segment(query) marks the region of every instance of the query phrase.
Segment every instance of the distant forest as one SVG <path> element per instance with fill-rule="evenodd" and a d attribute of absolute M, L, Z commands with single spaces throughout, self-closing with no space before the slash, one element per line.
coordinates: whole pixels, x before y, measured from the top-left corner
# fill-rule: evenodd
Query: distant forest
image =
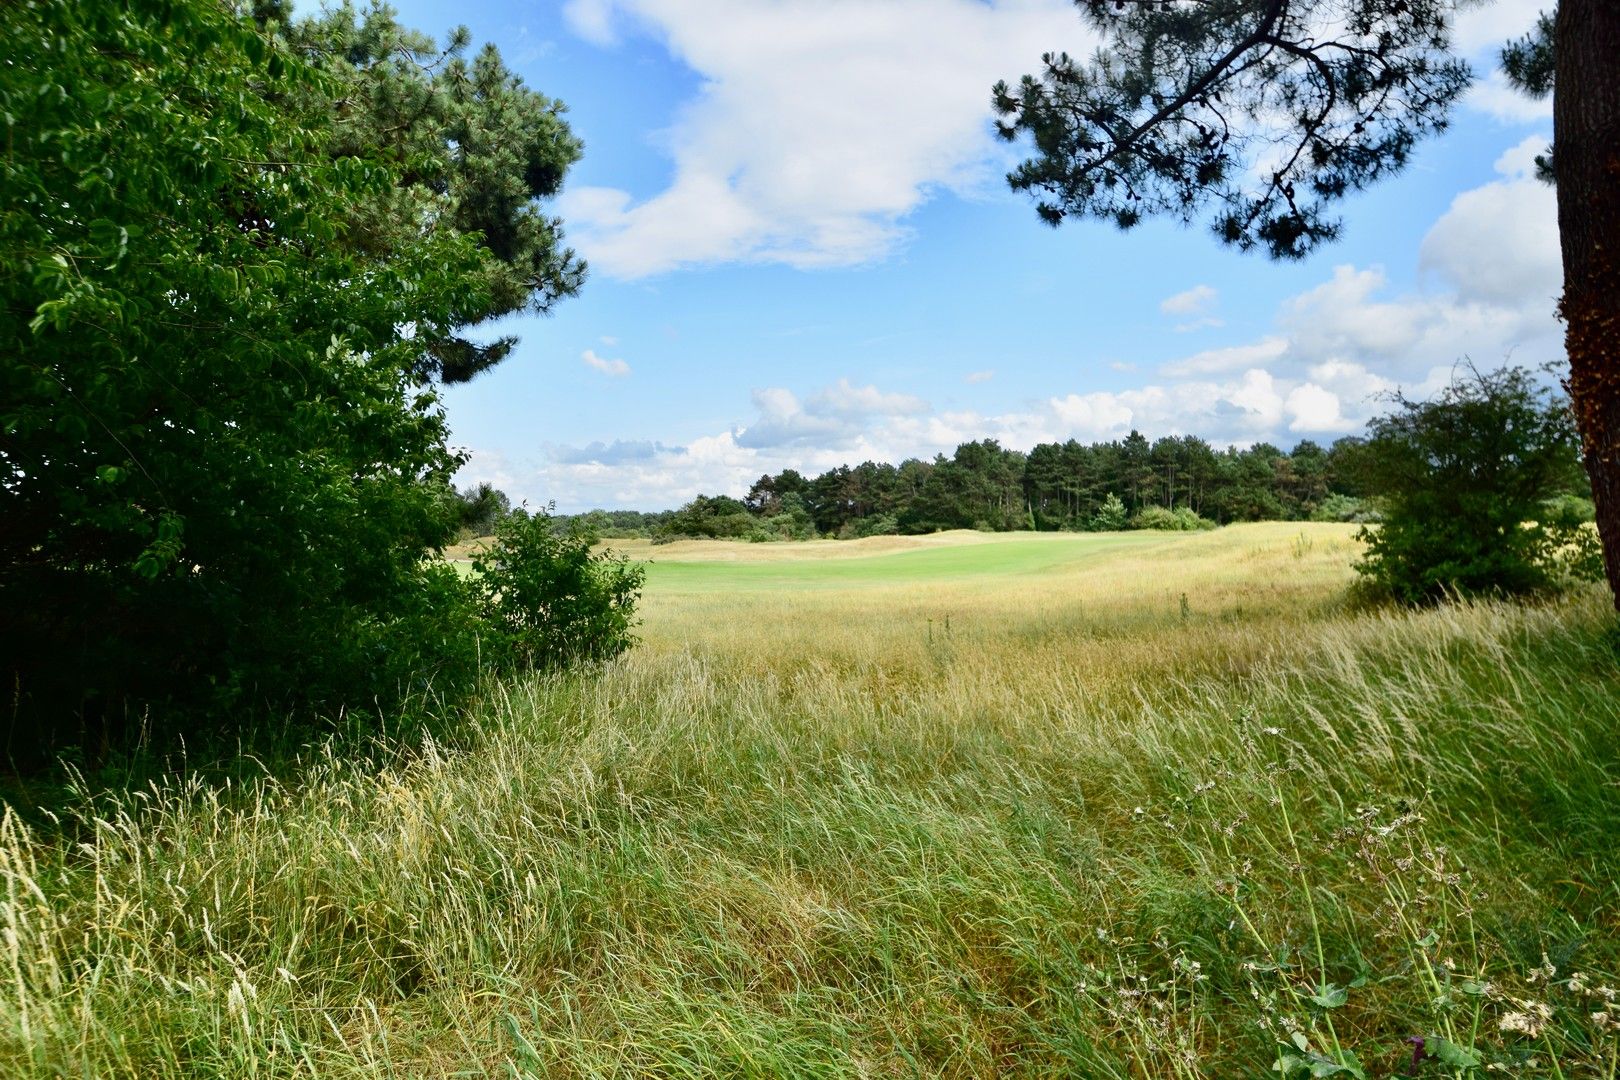
<path fill-rule="evenodd" d="M 1347 436 L 1326 447 L 1305 439 L 1288 452 L 1265 442 L 1243 449 L 1217 449 L 1197 436 L 1164 437 L 1153 442 L 1135 430 L 1127 438 L 1104 443 L 1045 443 L 1025 452 L 1004 448 L 994 438 L 965 443 L 930 462 L 913 458 L 896 465 L 869 461 L 808 477 L 793 469 L 760 477 L 742 498 L 700 495 L 676 511 L 599 511 L 557 518 L 564 527 L 588 526 L 604 537 L 713 538 L 768 540 L 926 533 L 946 529 L 1073 531 L 1136 528 L 1196 529 L 1236 521 L 1275 520 L 1362 521 L 1372 516 L 1356 477 L 1363 440 Z"/>

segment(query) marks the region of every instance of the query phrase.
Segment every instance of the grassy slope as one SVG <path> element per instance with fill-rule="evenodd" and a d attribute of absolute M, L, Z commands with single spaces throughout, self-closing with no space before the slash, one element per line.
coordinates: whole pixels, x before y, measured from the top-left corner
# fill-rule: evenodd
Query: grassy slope
<path fill-rule="evenodd" d="M 138 792 L 83 819 L 78 844 L 34 836 L 8 818 L 0 845 L 0 1075 L 242 1076 L 523 1075 L 1269 1076 L 1294 1027 L 1314 1053 L 1352 1047 L 1370 1075 L 1392 1075 L 1420 1034 L 1454 1062 L 1426 1061 L 1422 1076 L 1465 1075 L 1468 1055 L 1517 1075 L 1614 1075 L 1615 1033 L 1599 1015 L 1618 966 L 1620 707 L 1612 617 L 1596 592 L 1547 608 L 1475 606 L 1412 615 L 1347 613 L 1340 600 L 1354 548 L 1346 528 L 1248 526 L 1195 536 L 948 538 L 894 550 L 734 545 L 654 549 L 642 649 L 596 675 L 497 688 L 460 750 L 426 752 L 379 774 L 321 761 L 298 787 Z"/>

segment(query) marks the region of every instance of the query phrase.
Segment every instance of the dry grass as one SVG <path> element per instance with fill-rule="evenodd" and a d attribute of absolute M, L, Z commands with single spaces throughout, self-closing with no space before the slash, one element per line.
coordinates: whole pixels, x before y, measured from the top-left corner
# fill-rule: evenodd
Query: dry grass
<path fill-rule="evenodd" d="M 1546 607 L 1475 605 L 1415 614 L 1348 612 L 1341 598 L 1354 548 L 1344 528 L 1256 526 L 1175 538 L 994 538 L 824 558 L 784 546 L 655 551 L 642 648 L 597 673 L 497 687 L 453 749 L 426 747 L 381 770 L 316 759 L 297 782 L 218 791 L 183 783 L 87 805 L 56 834 L 0 825 L 0 1074 L 23 1076 L 1160 1076 L 1393 1075 L 1427 1039 L 1418 1075 L 1615 1076 L 1615 1032 L 1607 1017 L 1617 959 L 1620 700 L 1612 615 L 1596 592 Z"/>

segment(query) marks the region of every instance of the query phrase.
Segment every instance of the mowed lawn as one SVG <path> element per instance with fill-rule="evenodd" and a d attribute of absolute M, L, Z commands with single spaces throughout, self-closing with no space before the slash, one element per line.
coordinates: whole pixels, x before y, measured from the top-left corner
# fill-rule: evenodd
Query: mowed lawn
<path fill-rule="evenodd" d="M 1609 1077 L 1616 1076 L 1620 943 L 1620 655 L 1610 601 L 1598 589 L 1535 605 L 1461 605 L 1420 612 L 1357 609 L 1346 596 L 1359 548 L 1351 526 L 1265 523 L 1196 534 L 947 535 L 834 543 L 621 545 L 649 565 L 639 648 L 599 670 L 490 686 L 484 705 L 427 747 L 401 747 L 366 765 L 316 750 L 294 776 L 223 789 L 188 780 L 87 803 L 57 830 L 0 824 L 0 1076 L 521 1077 Z"/>

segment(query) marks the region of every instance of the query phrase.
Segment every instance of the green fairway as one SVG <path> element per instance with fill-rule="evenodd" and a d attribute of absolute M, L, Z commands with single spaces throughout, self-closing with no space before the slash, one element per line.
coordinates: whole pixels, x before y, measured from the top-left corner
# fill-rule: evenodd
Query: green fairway
<path fill-rule="evenodd" d="M 685 550 L 664 555 L 655 547 L 647 557 L 649 590 L 703 592 L 766 589 L 839 589 L 863 586 L 891 587 L 914 583 L 1069 573 L 1120 555 L 1148 552 L 1191 539 L 1181 534 L 1136 532 L 1097 534 L 1001 534 L 956 545 L 855 553 L 842 557 L 793 557 L 793 552 L 779 550 L 790 545 L 749 545 L 734 559 L 692 559 Z M 746 548 L 765 549 L 752 556 Z"/>

